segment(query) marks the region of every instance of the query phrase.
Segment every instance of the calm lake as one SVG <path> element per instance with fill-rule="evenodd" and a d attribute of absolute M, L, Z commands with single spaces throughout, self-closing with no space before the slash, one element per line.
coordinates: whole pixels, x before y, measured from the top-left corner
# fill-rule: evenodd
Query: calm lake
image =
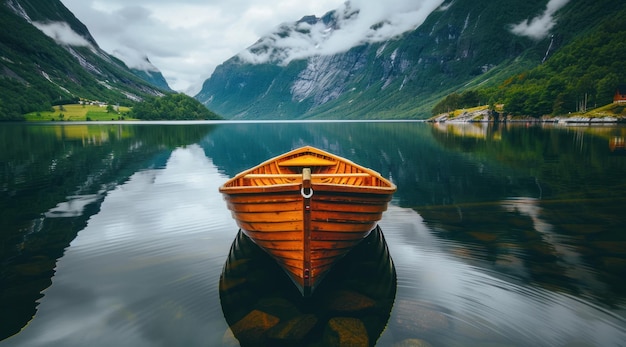
<path fill-rule="evenodd" d="M 626 346 L 626 126 L 495 125 L 471 124 L 462 125 L 391 122 L 231 123 L 0 124 L 0 346 L 328 346 L 343 341 L 348 345 L 405 346 Z M 278 266 L 239 232 L 217 188 L 230 177 L 265 160 L 304 145 L 312 145 L 374 169 L 397 184 L 398 189 L 377 230 L 336 266 L 311 299 L 303 299 Z"/>

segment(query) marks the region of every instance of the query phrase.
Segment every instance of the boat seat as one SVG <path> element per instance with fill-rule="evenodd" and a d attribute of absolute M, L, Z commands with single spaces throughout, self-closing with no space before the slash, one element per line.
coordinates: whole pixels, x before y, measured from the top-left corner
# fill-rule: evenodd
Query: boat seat
<path fill-rule="evenodd" d="M 333 161 L 316 156 L 310 155 L 299 156 L 294 158 L 279 162 L 278 164 L 279 166 L 300 167 L 310 167 L 327 166 L 331 166 L 336 165 L 336 161 Z"/>
<path fill-rule="evenodd" d="M 300 174 L 276 174 L 272 173 L 264 174 L 254 174 L 246 174 L 243 178 L 251 179 L 262 178 L 300 178 L 303 176 Z M 329 174 L 324 173 L 320 174 L 311 174 L 312 178 L 327 178 L 350 177 L 368 177 L 372 175 L 366 173 L 338 173 L 334 174 L 328 173 Z"/>

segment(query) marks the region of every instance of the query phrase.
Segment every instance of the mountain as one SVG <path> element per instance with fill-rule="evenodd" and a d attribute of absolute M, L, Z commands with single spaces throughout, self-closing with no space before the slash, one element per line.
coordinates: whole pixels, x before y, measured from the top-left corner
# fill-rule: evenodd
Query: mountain
<path fill-rule="evenodd" d="M 142 100 L 148 97 L 161 96 L 171 91 L 156 68 L 143 78 L 139 77 L 143 72 L 134 73 L 119 59 L 107 53 L 100 48 L 85 26 L 58 0 L 0 0 L 0 21 L 2 27 L 0 37 L 0 120 L 20 119 L 22 114 L 46 109 L 55 103 L 82 98 L 126 105 Z"/>
<path fill-rule="evenodd" d="M 415 28 L 402 27 L 401 15 L 381 19 L 368 25 L 358 38 L 346 34 L 355 32 L 372 13 L 348 4 L 321 17 L 307 16 L 298 21 L 280 25 L 275 32 L 262 38 L 243 52 L 219 65 L 210 78 L 205 81 L 202 89 L 195 97 L 209 108 L 228 118 L 245 119 L 343 118 L 350 119 L 399 118 L 428 118 L 435 104 L 447 95 L 464 90 L 502 86 L 507 79 L 542 65 L 556 54 L 592 32 L 616 12 L 626 7 L 624 3 L 606 0 L 590 2 L 585 0 L 536 0 L 520 1 L 498 0 L 448 0 L 415 2 L 424 6 L 435 3 L 421 22 L 413 22 Z"/>
<path fill-rule="evenodd" d="M 170 92 L 174 92 L 170 87 L 162 74 L 159 70 L 149 69 L 144 69 L 130 68 L 131 72 L 145 81 L 158 88 L 162 90 Z"/>
<path fill-rule="evenodd" d="M 153 85 L 167 91 L 174 92 L 170 87 L 161 72 L 156 66 L 152 64 L 147 56 L 136 52 L 131 52 L 116 50 L 111 54 L 126 64 L 132 73 Z"/>

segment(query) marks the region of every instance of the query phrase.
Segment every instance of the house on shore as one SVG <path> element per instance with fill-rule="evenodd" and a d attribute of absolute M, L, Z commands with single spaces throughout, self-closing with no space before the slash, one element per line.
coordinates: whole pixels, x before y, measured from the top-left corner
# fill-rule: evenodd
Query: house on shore
<path fill-rule="evenodd" d="M 613 102 L 616 103 L 626 103 L 626 84 L 624 85 L 619 85 L 615 93 Z"/>

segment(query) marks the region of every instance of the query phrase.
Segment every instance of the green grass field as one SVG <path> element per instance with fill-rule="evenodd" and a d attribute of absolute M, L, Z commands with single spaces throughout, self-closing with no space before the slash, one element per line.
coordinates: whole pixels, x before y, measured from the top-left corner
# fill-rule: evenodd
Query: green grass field
<path fill-rule="evenodd" d="M 73 104 L 71 105 L 63 105 L 61 110 L 61 106 L 54 106 L 54 112 L 47 111 L 30 113 L 25 115 L 25 120 L 34 122 L 39 121 L 107 121 L 124 119 L 125 120 L 133 120 L 126 115 L 130 111 L 130 107 L 119 107 L 119 112 L 107 112 L 107 108 L 94 105 L 83 105 Z"/>
<path fill-rule="evenodd" d="M 490 106 L 487 105 L 482 105 L 484 106 L 479 106 L 471 108 L 460 109 L 452 111 L 450 114 L 451 117 L 456 117 L 463 114 L 464 112 L 470 113 L 486 109 Z"/>
<path fill-rule="evenodd" d="M 609 117 L 622 116 L 626 116 L 626 104 L 616 104 L 614 103 L 591 110 L 586 113 L 582 114 L 576 114 L 579 115 L 591 117 Z"/>
<path fill-rule="evenodd" d="M 559 115 L 560 117 L 569 116 L 596 118 L 609 117 L 626 117 L 626 104 L 617 104 L 613 103 L 593 109 L 586 112 L 578 112 L 572 113 L 565 115 Z M 451 117 L 456 117 L 466 112 L 470 113 L 484 109 L 488 108 L 488 106 L 478 106 L 478 107 L 455 110 L 449 113 Z M 496 111 L 503 112 L 503 105 L 496 105 Z"/>

